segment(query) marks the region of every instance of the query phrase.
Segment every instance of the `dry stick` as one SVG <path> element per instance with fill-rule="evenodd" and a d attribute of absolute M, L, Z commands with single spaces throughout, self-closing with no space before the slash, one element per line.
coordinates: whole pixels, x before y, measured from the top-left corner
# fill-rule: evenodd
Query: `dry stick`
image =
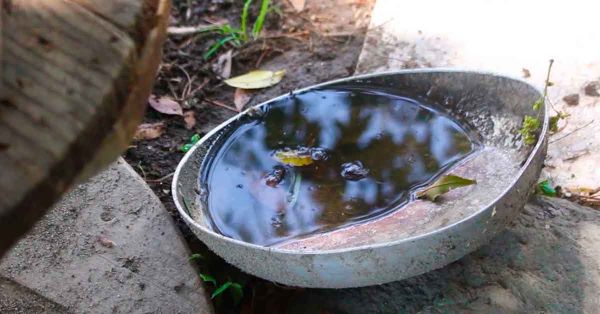
<path fill-rule="evenodd" d="M 548 143 L 553 143 L 565 138 L 566 137 L 573 134 L 574 133 L 588 126 L 594 122 L 594 120 L 591 120 L 590 122 L 582 126 L 577 128 L 561 137 L 551 141 Z"/>
<path fill-rule="evenodd" d="M 207 99 L 209 98 L 204 98 L 204 102 L 205 101 L 213 105 L 215 105 L 224 108 L 228 109 L 235 112 L 240 112 L 235 108 L 231 107 L 221 102 L 215 100 Z"/>
<path fill-rule="evenodd" d="M 211 24 L 209 25 L 186 26 L 180 27 L 168 27 L 166 32 L 170 35 L 184 36 L 204 32 L 215 30 L 219 28 L 225 24 Z"/>
<path fill-rule="evenodd" d="M 157 183 L 162 182 L 162 181 L 171 177 L 174 175 L 174 171 L 173 173 L 168 174 L 162 177 L 157 179 L 147 180 L 145 181 L 148 183 Z"/>

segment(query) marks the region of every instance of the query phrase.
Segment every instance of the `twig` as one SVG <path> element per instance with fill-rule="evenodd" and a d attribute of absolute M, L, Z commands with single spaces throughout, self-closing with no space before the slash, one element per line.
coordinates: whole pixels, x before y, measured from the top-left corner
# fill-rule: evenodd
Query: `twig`
<path fill-rule="evenodd" d="M 209 98 L 204 98 L 204 102 L 205 101 L 213 105 L 215 105 L 224 108 L 228 109 L 237 113 L 238 112 L 240 112 L 237 109 L 227 105 L 219 101 L 208 99 Z"/>
<path fill-rule="evenodd" d="M 174 175 L 174 172 L 157 179 L 147 180 L 145 181 L 148 183 L 157 183 L 162 182 L 162 181 L 171 177 Z"/>
<path fill-rule="evenodd" d="M 582 126 L 577 128 L 561 137 L 553 140 L 548 143 L 553 143 L 565 138 L 565 137 L 569 136 L 578 131 L 588 126 L 594 122 L 594 120 L 591 120 L 590 122 Z"/>
<path fill-rule="evenodd" d="M 209 25 L 186 26 L 178 27 L 168 27 L 166 32 L 170 35 L 183 36 L 204 32 L 216 30 L 223 26 L 225 24 L 213 24 Z"/>

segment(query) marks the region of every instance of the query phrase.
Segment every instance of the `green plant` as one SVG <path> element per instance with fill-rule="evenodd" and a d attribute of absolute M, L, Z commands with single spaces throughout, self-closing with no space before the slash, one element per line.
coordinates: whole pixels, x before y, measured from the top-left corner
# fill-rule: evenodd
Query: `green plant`
<path fill-rule="evenodd" d="M 240 19 L 240 27 L 238 28 L 233 27 L 229 24 L 226 24 L 214 29 L 210 29 L 209 31 L 218 32 L 222 37 L 205 52 L 203 57 L 207 59 L 211 58 L 219 49 L 229 43 L 238 48 L 249 40 L 248 27 L 248 19 L 249 11 L 252 1 L 253 0 L 245 0 Z M 252 30 L 252 39 L 256 40 L 261 34 L 266 16 L 269 11 L 270 4 L 270 0 L 262 0 L 260 10 L 256 20 L 253 25 Z"/>
<path fill-rule="evenodd" d="M 547 88 L 553 84 L 549 81 L 551 69 L 554 61 L 552 58 L 549 62 L 549 64 L 542 97 L 535 101 L 532 106 L 532 110 L 537 111 L 537 115 L 535 117 L 528 115 L 524 117 L 522 126 L 519 132 L 522 136 L 524 142 L 528 145 L 532 145 L 536 143 L 541 123 L 539 119 L 541 114 L 540 109 L 545 102 L 547 97 Z M 556 119 L 555 125 L 558 121 Z"/>

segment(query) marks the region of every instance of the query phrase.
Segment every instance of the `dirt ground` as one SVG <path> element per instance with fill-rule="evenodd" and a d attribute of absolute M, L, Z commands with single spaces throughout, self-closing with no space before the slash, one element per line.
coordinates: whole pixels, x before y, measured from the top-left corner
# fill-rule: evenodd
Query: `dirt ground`
<path fill-rule="evenodd" d="M 241 283 L 244 287 L 245 297 L 238 306 L 232 306 L 231 296 L 227 294 L 214 300 L 218 313 L 274 313 L 283 311 L 289 300 L 302 294 L 303 290 L 277 286 L 240 272 L 209 252 L 191 233 L 178 215 L 170 194 L 171 177 L 178 163 L 184 154 L 180 148 L 195 134 L 203 135 L 237 112 L 222 106 L 234 107 L 233 100 L 235 89 L 224 84 L 221 69 L 216 65 L 220 56 L 232 50 L 231 76 L 239 75 L 254 69 L 286 70 L 286 75 L 278 85 L 252 93 L 252 97 L 246 106 L 251 106 L 287 92 L 321 82 L 352 75 L 360 53 L 374 0 L 357 0 L 307 1 L 304 10 L 297 12 L 287 0 L 272 1 L 272 8 L 267 17 L 261 37 L 238 48 L 226 45 L 214 56 L 205 60 L 202 55 L 220 38 L 218 34 L 206 32 L 183 36 L 170 35 L 164 48 L 163 60 L 153 91 L 154 95 L 171 97 L 181 105 L 187 116 L 193 113 L 196 123 L 187 127 L 183 117 L 176 115 L 166 115 L 149 108 L 144 119 L 144 123 L 165 122 L 165 133 L 156 139 L 135 141 L 125 154 L 125 158 L 148 183 L 164 204 L 179 226 L 193 251 L 205 256 L 198 262 L 201 272 L 214 276 L 219 283 L 231 280 Z M 243 1 L 211 0 L 187 1 L 173 1 L 171 21 L 172 27 L 204 25 L 227 22 L 237 27 Z M 258 11 L 258 2 L 251 7 L 249 21 L 254 21 Z"/>

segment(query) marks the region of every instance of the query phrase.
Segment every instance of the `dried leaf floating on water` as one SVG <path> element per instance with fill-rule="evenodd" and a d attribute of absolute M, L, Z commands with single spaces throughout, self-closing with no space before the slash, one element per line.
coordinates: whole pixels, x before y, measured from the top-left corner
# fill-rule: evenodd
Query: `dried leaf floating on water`
<path fill-rule="evenodd" d="M 224 81 L 227 85 L 238 88 L 245 89 L 257 89 L 269 87 L 274 85 L 280 82 L 285 74 L 285 70 L 276 71 L 276 72 L 264 70 L 256 70 Z"/>
<path fill-rule="evenodd" d="M 273 156 L 278 162 L 291 166 L 298 167 L 305 166 L 309 165 L 313 163 L 313 161 L 310 150 L 305 148 L 298 149 L 291 149 L 279 150 L 275 152 Z"/>
<path fill-rule="evenodd" d="M 431 201 L 435 201 L 437 197 L 450 191 L 456 188 L 472 185 L 477 183 L 476 180 L 469 179 L 454 175 L 445 175 L 430 186 L 417 193 L 418 198 L 425 198 Z"/>

